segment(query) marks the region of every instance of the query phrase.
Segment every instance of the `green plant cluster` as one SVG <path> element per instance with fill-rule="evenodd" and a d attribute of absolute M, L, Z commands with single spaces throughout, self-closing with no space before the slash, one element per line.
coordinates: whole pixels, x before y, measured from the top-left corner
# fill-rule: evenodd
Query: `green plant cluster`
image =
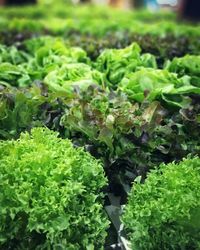
<path fill-rule="evenodd" d="M 105 239 L 108 222 L 102 208 L 102 188 L 106 185 L 106 181 L 101 164 L 82 149 L 75 149 L 69 140 L 65 140 L 58 138 L 58 134 L 47 129 L 39 128 L 34 128 L 30 133 L 22 133 L 19 139 L 15 141 L 4 141 L 0 143 L 0 202 L 1 206 L 0 211 L 1 224 L 0 229 L 0 243 L 1 249 L 101 249 Z"/>
<path fill-rule="evenodd" d="M 31 85 L 36 80 L 43 81 L 51 90 L 65 93 L 72 92 L 75 85 L 84 90 L 91 84 L 98 84 L 104 88 L 115 89 L 120 89 L 129 95 L 129 97 L 140 102 L 146 99 L 154 100 L 161 98 L 170 105 L 178 105 L 184 107 L 191 101 L 187 98 L 175 100 L 171 100 L 171 96 L 176 99 L 178 95 L 198 94 L 200 92 L 198 83 L 199 71 L 198 64 L 199 56 L 186 56 L 182 58 L 176 58 L 171 62 L 167 62 L 163 69 L 158 69 L 154 55 L 147 53 L 141 53 L 140 47 L 135 43 L 123 49 L 107 49 L 103 51 L 95 61 L 91 61 L 86 52 L 79 47 L 71 47 L 65 43 L 62 39 L 47 37 L 39 38 L 28 40 L 24 43 L 24 49 L 18 49 L 14 46 L 8 47 L 1 45 L 1 53 L 0 58 L 1 62 L 0 69 L 0 83 L 6 86 L 14 86 L 23 87 Z M 144 90 L 147 93 L 145 97 Z M 189 62 L 193 60 L 192 64 Z"/>
<path fill-rule="evenodd" d="M 195 26 L 187 23 L 178 23 L 173 13 L 169 12 L 151 12 L 142 10 L 138 12 L 115 10 L 106 7 L 86 6 L 75 6 L 68 3 L 63 8 L 63 3 L 56 3 L 42 4 L 32 7 L 28 7 L 0 9 L 0 39 L 1 43 L 5 43 L 10 45 L 15 44 L 19 45 L 25 39 L 48 34 L 55 36 L 61 36 L 67 40 L 71 46 L 77 45 L 83 48 L 87 51 L 91 58 L 95 58 L 106 48 L 123 48 L 135 42 L 138 42 L 144 52 L 150 52 L 156 55 L 161 64 L 167 58 L 171 59 L 175 56 L 182 56 L 188 53 L 195 54 L 199 53 L 199 37 L 200 35 L 198 25 Z M 37 22 L 33 21 L 37 18 Z"/>
<path fill-rule="evenodd" d="M 133 188 L 129 196 L 129 200 L 124 212 L 123 217 L 124 224 L 131 241 L 132 249 L 147 249 L 151 250 L 158 249 L 200 249 L 200 193 L 200 159 L 197 157 L 185 159 L 178 164 L 173 162 L 167 165 L 163 164 L 149 173 L 144 184 L 140 183 L 135 183 Z"/>
<path fill-rule="evenodd" d="M 199 249 L 199 195 L 200 117 L 200 93 L 199 40 L 200 34 L 198 25 L 176 22 L 174 13 L 150 13 L 145 11 L 135 12 L 116 10 L 102 7 L 69 5 L 66 9 L 61 2 L 49 1 L 42 1 L 37 7 L 7 8 L 0 9 L 0 172 L 0 249 L 84 249 L 88 250 L 105 249 L 112 234 L 107 218 L 103 211 L 103 206 L 109 204 L 108 197 L 113 204 L 108 192 L 120 196 L 121 205 L 127 203 L 127 191 L 133 186 L 123 218 L 128 238 L 132 244 L 132 249 Z M 141 179 L 142 185 L 134 182 L 137 177 Z M 106 231 L 109 236 L 105 243 Z"/>
<path fill-rule="evenodd" d="M 200 94 L 200 89 L 189 82 L 192 80 L 185 74 L 183 78 L 178 78 L 177 75 L 166 70 L 155 69 L 147 68 L 140 68 L 139 70 L 133 73 L 127 74 L 120 83 L 121 89 L 123 91 L 134 100 L 141 102 L 145 100 L 149 100 L 152 101 L 160 99 L 167 104 L 182 107 L 186 107 L 188 102 L 190 103 L 190 100 L 183 94 L 188 94 L 193 93 Z"/>
<path fill-rule="evenodd" d="M 112 164 L 118 164 L 119 159 L 125 161 L 125 165 L 132 165 L 131 169 L 139 169 L 143 169 L 144 173 L 154 165 L 163 161 L 168 162 L 175 159 L 179 160 L 189 153 L 198 154 L 200 145 L 198 140 L 199 132 L 199 117 L 200 111 L 198 98 L 200 90 L 198 82 L 199 73 L 197 63 L 190 64 L 190 56 L 175 59 L 167 62 L 163 69 L 158 69 L 154 55 L 147 53 L 141 53 L 140 47 L 135 43 L 123 49 L 107 49 L 103 51 L 96 61 L 91 61 L 84 50 L 78 47 L 70 47 L 61 39 L 48 36 L 26 40 L 23 48 L 9 47 L 1 44 L 1 65 L 2 71 L 0 75 L 1 83 L 0 107 L 1 111 L 0 134 L 2 139 L 17 138 L 23 130 L 29 130 L 33 127 L 45 125 L 52 129 L 59 131 L 63 137 L 71 138 L 76 143 L 89 149 L 95 157 L 103 159 L 105 166 L 109 169 Z M 181 72 L 175 68 L 176 59 L 182 66 Z M 198 56 L 192 56 L 193 62 L 198 61 Z"/>
<path fill-rule="evenodd" d="M 185 23 L 177 24 L 175 14 L 168 12 L 157 12 L 159 13 L 144 11 L 137 12 L 117 10 L 113 11 L 113 8 L 101 7 L 97 7 L 92 5 L 88 6 L 77 6 L 68 4 L 67 8 L 62 5 L 57 4 L 56 7 L 54 3 L 53 6 L 43 5 L 39 5 L 34 7 L 21 7 L 20 9 L 14 8 L 4 9 L 0 10 L 1 18 L 1 31 L 6 27 L 11 31 L 15 30 L 24 31 L 43 32 L 47 30 L 57 34 L 68 34 L 74 31 L 79 32 L 82 34 L 89 34 L 101 37 L 111 31 L 117 32 L 125 30 L 137 33 L 144 34 L 149 33 L 163 35 L 171 32 L 178 36 L 182 34 L 195 35 L 200 35 L 198 27 Z M 35 18 L 37 18 L 37 22 L 33 22 Z M 104 21 L 106 17 L 107 22 Z M 48 11 L 46 11 L 48 7 Z"/>
<path fill-rule="evenodd" d="M 200 83 L 200 56 L 186 55 L 184 57 L 180 58 L 174 58 L 171 62 L 167 62 L 166 64 L 166 68 L 171 72 L 175 72 L 176 73 L 180 76 L 188 75 L 191 76 L 191 81 L 193 84 L 194 85 L 198 87 Z"/>

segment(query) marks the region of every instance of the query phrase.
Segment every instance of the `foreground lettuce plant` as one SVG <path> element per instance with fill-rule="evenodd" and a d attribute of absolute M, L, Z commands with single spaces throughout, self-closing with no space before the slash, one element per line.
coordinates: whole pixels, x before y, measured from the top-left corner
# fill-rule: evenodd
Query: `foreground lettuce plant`
<path fill-rule="evenodd" d="M 75 149 L 69 140 L 65 140 L 57 138 L 57 134 L 47 129 L 39 128 L 35 128 L 29 133 L 23 133 L 18 141 L 1 141 L 0 146 L 0 218 L 1 222 L 0 229 L 0 248 L 3 249 L 96 249 L 102 249 L 106 235 L 105 231 L 108 225 L 108 222 L 102 210 L 102 195 L 101 190 L 106 184 L 102 166 L 93 158 L 81 149 Z"/>
<path fill-rule="evenodd" d="M 144 184 L 135 183 L 129 197 L 129 201 L 123 216 L 123 221 L 132 244 L 132 249 L 143 250 L 167 249 L 166 250 L 172 249 L 176 250 L 181 249 L 200 249 L 200 166 L 200 159 L 199 157 L 185 159 L 178 164 L 172 163 L 167 165 L 163 164 L 157 169 L 153 170 L 148 176 Z"/>

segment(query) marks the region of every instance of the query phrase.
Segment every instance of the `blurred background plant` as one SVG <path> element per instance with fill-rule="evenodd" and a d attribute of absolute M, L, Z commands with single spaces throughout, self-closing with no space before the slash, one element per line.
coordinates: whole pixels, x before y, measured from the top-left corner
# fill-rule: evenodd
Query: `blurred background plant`
<path fill-rule="evenodd" d="M 146 8 L 154 11 L 162 9 L 169 9 L 177 12 L 179 17 L 186 20 L 193 21 L 199 21 L 200 19 L 200 1 L 194 0 L 57 0 L 56 2 L 58 6 L 59 5 L 83 4 L 87 3 L 101 5 L 109 5 L 113 7 L 125 9 L 131 9 Z M 0 5 L 21 5 L 32 4 L 49 5 L 53 5 L 53 3 L 55 7 L 55 2 L 52 0 L 0 0 Z"/>

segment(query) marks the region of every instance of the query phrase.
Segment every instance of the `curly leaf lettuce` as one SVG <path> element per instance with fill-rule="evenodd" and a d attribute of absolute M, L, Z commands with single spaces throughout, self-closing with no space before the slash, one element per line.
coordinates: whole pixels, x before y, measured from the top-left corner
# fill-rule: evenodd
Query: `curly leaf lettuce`
<path fill-rule="evenodd" d="M 102 199 L 103 195 L 101 191 L 106 184 L 106 179 L 101 164 L 82 149 L 75 149 L 70 141 L 58 138 L 56 133 L 47 129 L 41 128 L 34 128 L 30 133 L 25 133 L 21 134 L 20 139 L 15 141 L 0 141 L 0 205 L 0 216 L 1 220 L 0 231 L 0 249 L 59 249 L 57 248 L 74 250 L 79 249 L 87 249 L 89 245 L 91 249 L 102 249 L 106 235 L 106 230 L 108 226 L 108 222 L 102 208 Z"/>
<path fill-rule="evenodd" d="M 174 249 L 199 249 L 200 245 L 200 190 L 200 159 L 196 157 L 194 158 L 187 158 L 178 164 L 172 162 L 167 165 L 163 164 L 159 167 L 149 173 L 144 184 L 135 182 L 132 190 L 129 196 L 129 200 L 124 212 L 122 219 L 132 244 L 132 249 L 144 250 L 165 249 L 163 250 Z"/>

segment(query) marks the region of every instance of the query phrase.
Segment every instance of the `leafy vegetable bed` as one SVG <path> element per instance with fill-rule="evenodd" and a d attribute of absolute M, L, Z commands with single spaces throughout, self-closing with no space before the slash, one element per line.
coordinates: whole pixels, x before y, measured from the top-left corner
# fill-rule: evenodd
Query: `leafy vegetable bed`
<path fill-rule="evenodd" d="M 0 33 L 0 175 L 1 182 L 0 211 L 1 226 L 0 231 L 0 249 L 103 249 L 110 249 L 112 244 L 117 248 L 148 249 L 200 249 L 200 224 L 192 222 L 199 219 L 199 193 L 198 189 L 200 144 L 200 82 L 199 27 L 188 24 L 177 24 L 173 15 L 166 13 L 150 14 L 145 12 L 133 13 L 83 6 L 75 9 L 71 6 L 66 11 L 61 4 L 47 13 L 46 6 L 41 4 L 36 8 L 25 7 L 21 9 L 2 9 Z M 124 206 L 127 207 L 120 221 L 120 215 Z M 108 217 L 111 221 L 108 229 Z M 106 218 L 103 205 L 108 215 Z M 173 237 L 173 244 L 168 245 Z M 33 21 L 37 16 L 38 22 Z M 68 139 L 72 141 L 74 149 Z"/>

